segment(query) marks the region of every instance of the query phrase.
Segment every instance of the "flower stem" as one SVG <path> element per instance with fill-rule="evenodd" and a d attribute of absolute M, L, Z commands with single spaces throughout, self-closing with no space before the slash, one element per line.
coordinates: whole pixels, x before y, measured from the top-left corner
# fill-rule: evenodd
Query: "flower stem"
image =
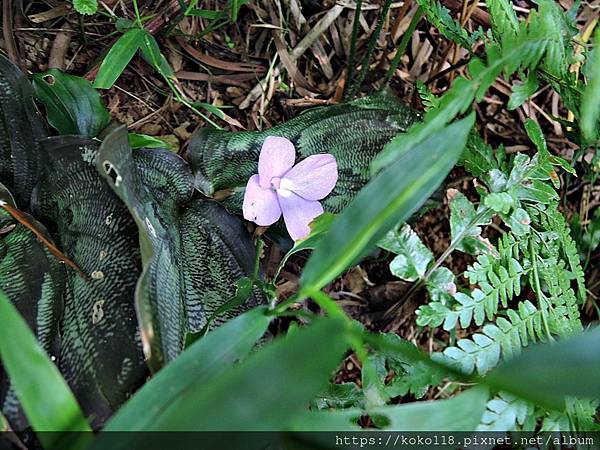
<path fill-rule="evenodd" d="M 388 71 L 385 79 L 379 91 L 381 91 L 387 87 L 395 73 L 400 62 L 402 56 L 404 55 L 409 42 L 419 22 L 423 15 L 423 11 L 421 7 L 419 7 L 412 18 L 408 28 L 405 32 L 399 45 L 397 49 L 396 53 Z"/>

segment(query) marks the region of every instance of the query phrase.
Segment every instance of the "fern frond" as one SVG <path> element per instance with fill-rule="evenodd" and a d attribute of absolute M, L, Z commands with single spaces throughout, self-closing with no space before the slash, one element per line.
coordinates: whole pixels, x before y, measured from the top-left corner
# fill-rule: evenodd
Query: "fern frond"
<path fill-rule="evenodd" d="M 574 27 L 568 17 L 564 12 L 558 2 L 547 0 L 542 0 L 539 4 L 539 14 L 541 18 L 547 22 L 547 26 L 554 29 L 554 38 L 548 46 L 542 67 L 547 72 L 561 78 L 569 73 L 569 67 L 574 61 L 574 49 L 572 44 L 574 36 L 578 33 L 578 29 Z"/>
<path fill-rule="evenodd" d="M 563 214 L 558 211 L 558 205 L 552 205 L 541 212 L 540 219 L 541 224 L 544 229 L 554 232 L 558 237 L 564 257 L 568 263 L 571 272 L 577 283 L 577 294 L 580 303 L 584 303 L 586 299 L 585 275 L 582 267 L 580 261 L 579 253 L 576 245 L 570 233 L 570 229 L 567 224 Z"/>
<path fill-rule="evenodd" d="M 519 21 L 512 7 L 512 3 L 507 0 L 487 0 L 486 5 L 489 13 L 492 32 L 497 41 L 501 41 L 501 36 L 505 33 L 517 34 L 519 30 Z"/>
<path fill-rule="evenodd" d="M 535 426 L 535 409 L 533 405 L 505 392 L 500 392 L 497 396 L 488 401 L 485 412 L 482 417 L 480 425 L 477 427 L 477 431 L 510 431 L 533 430 Z"/>
<path fill-rule="evenodd" d="M 540 267 L 540 272 L 546 284 L 549 295 L 548 302 L 550 306 L 549 313 L 549 319 L 555 322 L 553 328 L 558 330 L 559 334 L 564 335 L 571 335 L 583 330 L 576 296 L 570 285 L 570 281 L 565 275 L 565 262 L 561 260 L 549 259 Z"/>
<path fill-rule="evenodd" d="M 545 432 L 562 432 L 571 433 L 581 431 L 598 431 L 600 427 L 595 418 L 598 406 L 598 401 L 585 399 L 566 398 L 566 411 L 551 411 L 544 419 L 540 431 Z"/>
<path fill-rule="evenodd" d="M 480 29 L 471 34 L 452 18 L 449 10 L 436 0 L 417 0 L 417 2 L 424 12 L 427 18 L 440 32 L 443 36 L 470 51 L 475 42 L 484 36 L 483 31 Z"/>
<path fill-rule="evenodd" d="M 464 274 L 471 284 L 478 284 L 481 289 L 475 289 L 469 294 L 457 293 L 453 296 L 457 303 L 451 308 L 440 302 L 431 302 L 427 305 L 421 306 L 417 311 L 417 325 L 422 326 L 439 326 L 443 324 L 444 330 L 449 331 L 456 328 L 458 322 L 463 329 L 469 327 L 473 321 L 478 326 L 482 325 L 486 317 L 488 321 L 493 321 L 498 311 L 500 302 L 506 309 L 510 300 L 521 293 L 521 279 L 527 272 L 529 268 L 523 268 L 518 259 L 520 258 L 519 243 L 511 234 L 505 234 L 498 244 L 498 255 L 483 254 L 478 257 L 476 262 L 467 269 Z"/>
<path fill-rule="evenodd" d="M 546 337 L 543 327 L 542 312 L 535 307 L 530 301 L 520 302 L 517 310 L 506 310 L 507 317 L 498 317 L 495 324 L 487 324 L 482 329 L 482 333 L 476 333 L 467 339 L 462 339 L 457 342 L 457 346 L 448 347 L 437 357 L 452 365 L 465 373 L 469 374 L 476 370 L 481 375 L 485 374 L 499 363 L 501 357 L 508 359 L 517 354 L 530 342 L 545 341 Z"/>
<path fill-rule="evenodd" d="M 542 6 L 539 11 L 532 11 L 527 19 L 519 22 L 518 32 L 514 34 L 510 33 L 503 34 L 501 43 L 489 38 L 486 44 L 486 62 L 473 56 L 467 68 L 470 78 L 458 77 L 451 88 L 441 97 L 439 107 L 428 111 L 423 122 L 412 126 L 408 132 L 398 136 L 373 160 L 371 170 L 376 172 L 387 166 L 399 156 L 398 148 L 408 148 L 423 140 L 433 132 L 446 125 L 470 107 L 473 100 L 481 101 L 489 88 L 503 71 L 508 79 L 513 73 L 538 69 L 542 59 L 556 54 L 558 46 L 564 45 L 563 36 L 556 36 L 557 23 L 554 14 L 541 14 Z M 429 20 L 437 26 L 444 35 L 469 48 L 471 43 L 468 37 L 451 17 L 448 11 L 435 0 L 417 0 L 426 13 Z M 545 8 L 552 8 L 546 5 L 550 0 L 542 0 Z M 565 58 L 561 57 L 561 67 Z"/>
<path fill-rule="evenodd" d="M 420 98 L 424 106 L 426 111 L 438 108 L 440 104 L 440 101 L 422 81 L 418 80 L 416 82 L 416 87 Z"/>
<path fill-rule="evenodd" d="M 465 275 L 472 284 L 478 284 L 482 290 L 489 299 L 490 309 L 486 311 L 490 320 L 496 314 L 498 302 L 501 301 L 503 308 L 508 307 L 508 302 L 512 297 L 520 295 L 521 289 L 521 277 L 526 271 L 518 261 L 520 255 L 519 248 L 519 244 L 511 234 L 505 234 L 498 244 L 498 255 L 483 254 L 478 257 L 476 262 L 465 271 Z"/>

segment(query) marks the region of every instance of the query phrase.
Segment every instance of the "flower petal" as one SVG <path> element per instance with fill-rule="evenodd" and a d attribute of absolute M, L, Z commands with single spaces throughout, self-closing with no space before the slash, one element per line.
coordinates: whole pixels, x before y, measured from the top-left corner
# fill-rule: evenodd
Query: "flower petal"
<path fill-rule="evenodd" d="M 258 166 L 258 172 L 260 179 L 260 186 L 268 189 L 271 185 L 271 179 L 275 177 L 280 177 L 294 165 L 295 159 L 295 149 L 293 143 L 286 138 L 275 136 L 268 136 L 265 140 L 261 149 Z"/>
<path fill-rule="evenodd" d="M 334 156 L 329 154 L 311 155 L 286 172 L 281 181 L 281 186 L 294 192 L 305 199 L 310 200 L 319 200 L 327 196 L 334 188 L 338 178 L 337 164 Z"/>
<path fill-rule="evenodd" d="M 286 227 L 292 239 L 296 241 L 305 237 L 310 233 L 309 223 L 318 216 L 323 213 L 323 209 L 321 205 L 318 201 L 313 201 L 307 200 L 289 191 L 282 195 L 278 192 L 278 198 L 283 214 Z"/>
<path fill-rule="evenodd" d="M 277 194 L 271 189 L 263 189 L 259 184 L 259 175 L 253 175 L 248 181 L 245 192 L 243 204 L 243 215 L 245 219 L 253 222 L 261 226 L 267 226 L 276 222 L 281 217 L 281 209 L 277 198 Z"/>

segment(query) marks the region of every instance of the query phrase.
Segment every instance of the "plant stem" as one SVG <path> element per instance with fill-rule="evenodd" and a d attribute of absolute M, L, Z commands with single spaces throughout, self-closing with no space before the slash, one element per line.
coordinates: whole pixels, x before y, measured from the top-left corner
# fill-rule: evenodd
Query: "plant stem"
<path fill-rule="evenodd" d="M 257 243 L 256 250 L 254 267 L 253 271 L 252 280 L 254 281 L 259 279 L 260 261 L 261 254 L 264 247 L 264 241 L 260 238 L 258 238 Z"/>
<path fill-rule="evenodd" d="M 347 73 L 345 87 L 346 93 L 348 92 L 352 79 L 354 75 L 354 65 L 355 61 L 356 45 L 358 33 L 360 22 L 360 17 L 362 6 L 362 0 L 357 0 L 356 5 L 354 16 L 353 26 L 350 44 L 350 48 L 349 53 L 347 67 Z"/>
<path fill-rule="evenodd" d="M 361 69 L 356 79 L 353 83 L 348 93 L 348 97 L 351 98 L 357 94 L 362 84 L 367 73 L 373 52 L 384 22 L 392 2 L 392 0 L 385 0 L 382 10 L 374 31 L 371 36 L 368 45 L 366 53 L 361 63 Z"/>
<path fill-rule="evenodd" d="M 402 56 L 404 55 L 409 42 L 419 22 L 423 15 L 423 11 L 421 7 L 419 7 L 412 18 L 408 28 L 407 28 L 397 49 L 396 53 L 388 71 L 385 79 L 380 89 L 380 91 L 387 87 L 395 73 L 400 62 Z"/>
<path fill-rule="evenodd" d="M 139 27 L 142 28 L 143 28 L 143 26 L 137 2 L 137 0 L 133 0 L 133 5 L 136 18 L 136 22 Z"/>
<path fill-rule="evenodd" d="M 538 255 L 535 253 L 533 241 L 531 238 L 529 241 L 529 247 L 533 271 L 534 283 L 534 288 L 540 309 L 542 317 L 542 322 L 547 335 L 549 341 L 554 341 L 549 328 L 548 322 L 544 295 L 541 290 L 537 265 L 536 259 Z"/>
<path fill-rule="evenodd" d="M 455 238 L 444 252 L 438 259 L 431 268 L 427 271 L 423 277 L 423 280 L 426 281 L 431 275 L 459 245 L 467 233 L 472 227 L 477 225 L 481 219 L 491 212 L 489 207 L 484 207 L 468 224 Z"/>

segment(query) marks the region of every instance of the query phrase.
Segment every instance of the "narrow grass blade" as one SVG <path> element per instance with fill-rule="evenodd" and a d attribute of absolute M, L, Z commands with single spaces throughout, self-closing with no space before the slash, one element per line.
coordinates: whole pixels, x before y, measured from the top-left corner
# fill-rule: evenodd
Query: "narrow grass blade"
<path fill-rule="evenodd" d="M 76 400 L 56 367 L 39 345 L 30 329 L 6 296 L 0 290 L 0 357 L 21 402 L 24 410 L 34 430 L 39 433 L 39 437 L 46 450 L 76 450 L 85 448 L 92 438 L 91 434 L 72 432 L 91 432 L 90 428 L 78 405 Z"/>
<path fill-rule="evenodd" d="M 392 228 L 415 212 L 443 181 L 458 159 L 465 145 L 468 134 L 473 125 L 474 115 L 455 123 L 436 132 L 410 149 L 404 151 L 403 156 L 382 172 L 363 189 L 341 215 L 336 218 L 330 231 L 314 251 L 305 268 L 301 280 L 301 288 L 306 295 L 325 286 L 349 266 L 363 256 Z"/>

